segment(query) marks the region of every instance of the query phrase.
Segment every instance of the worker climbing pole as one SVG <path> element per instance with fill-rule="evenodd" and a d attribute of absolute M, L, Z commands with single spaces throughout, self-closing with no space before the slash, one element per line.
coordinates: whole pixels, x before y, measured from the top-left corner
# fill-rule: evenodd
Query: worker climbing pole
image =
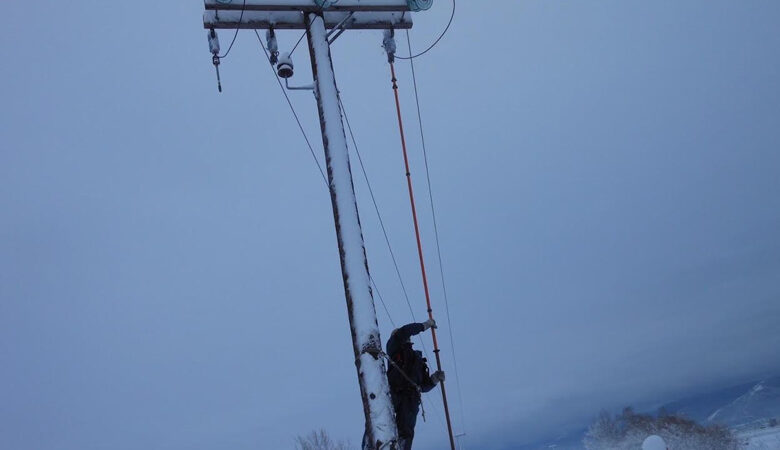
<path fill-rule="evenodd" d="M 418 219 L 417 214 L 409 161 L 398 90 L 398 82 L 395 70 L 395 59 L 396 45 L 394 37 L 394 29 L 385 30 L 383 46 L 387 54 L 390 67 L 392 88 L 394 95 L 396 109 L 407 184 L 414 227 L 421 273 L 429 320 L 434 321 L 434 316 L 431 302 Z M 451 450 L 455 450 L 455 443 L 444 380 L 441 380 L 440 386 Z M 435 326 L 431 330 L 435 357 L 437 365 L 437 371 L 442 372 L 442 366 L 437 336 Z"/>
<path fill-rule="evenodd" d="M 331 198 L 355 358 L 366 423 L 363 450 L 397 449 L 397 433 L 384 362 L 362 232 L 356 201 L 341 109 L 329 46 L 347 29 L 408 29 L 412 27 L 411 12 L 430 8 L 433 0 L 288 0 L 205 0 L 204 26 L 207 30 L 212 61 L 217 71 L 219 91 L 223 87 L 219 75 L 219 63 L 230 52 L 240 29 L 284 30 L 289 29 L 306 30 L 309 46 L 314 84 L 296 88 L 312 90 L 317 101 Z M 230 45 L 224 55 L 220 55 L 216 29 L 236 29 Z M 277 62 L 277 75 L 286 79 L 293 76 L 295 66 L 287 53 Z M 267 34 L 268 48 L 272 55 L 276 54 L 276 40 L 274 30 Z"/>

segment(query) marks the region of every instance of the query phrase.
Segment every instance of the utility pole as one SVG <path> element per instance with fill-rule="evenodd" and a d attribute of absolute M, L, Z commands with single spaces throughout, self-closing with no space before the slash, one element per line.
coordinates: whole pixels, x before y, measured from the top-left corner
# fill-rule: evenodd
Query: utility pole
<path fill-rule="evenodd" d="M 354 189 L 346 138 L 329 45 L 343 32 L 350 29 L 409 29 L 412 25 L 410 12 L 429 8 L 433 0 L 245 0 L 205 0 L 204 26 L 209 32 L 209 43 L 217 70 L 219 63 L 219 47 L 213 29 L 270 29 L 269 38 L 275 41 L 267 47 L 276 46 L 273 30 L 306 29 L 314 80 L 313 88 L 318 108 L 346 300 L 356 365 L 366 424 L 363 450 L 397 449 L 397 430 L 382 353 L 382 346 L 371 287 L 366 255 Z M 280 76 L 287 78 L 293 76 L 293 66 L 289 56 L 283 55 L 277 68 Z"/>

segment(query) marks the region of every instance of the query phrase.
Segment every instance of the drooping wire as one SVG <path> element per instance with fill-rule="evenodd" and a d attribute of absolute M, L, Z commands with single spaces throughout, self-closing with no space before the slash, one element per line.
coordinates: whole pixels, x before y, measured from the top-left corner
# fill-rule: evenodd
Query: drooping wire
<path fill-rule="evenodd" d="M 402 278 L 395 254 L 392 248 L 386 228 L 376 199 L 358 146 L 345 108 L 339 94 L 339 101 L 342 113 L 356 154 L 376 213 L 396 272 L 396 274 L 410 312 L 413 322 L 417 322 L 405 285 Z M 420 341 L 427 358 L 428 354 L 424 341 L 420 337 Z"/>
<path fill-rule="evenodd" d="M 434 318 L 424 260 L 424 255 L 419 224 L 413 191 L 413 186 L 404 129 L 396 74 L 392 57 L 389 62 L 392 87 L 398 121 L 398 125 L 407 184 L 414 228 L 417 245 L 418 254 L 423 287 L 429 320 L 433 320 Z M 451 450 L 455 450 L 456 446 L 446 392 L 444 380 L 439 383 L 447 426 L 447 431 Z M 431 329 L 431 336 L 433 343 L 434 353 L 438 371 L 442 371 L 442 366 L 436 331 L 436 326 Z"/>
<path fill-rule="evenodd" d="M 439 270 L 445 304 L 449 335 L 457 388 L 458 392 L 459 405 L 461 410 L 461 426 L 465 432 L 465 410 L 463 406 L 462 392 L 457 362 L 451 317 L 442 259 L 437 217 L 433 196 L 424 130 L 420 104 L 418 87 L 413 58 L 410 62 L 413 84 L 416 106 L 419 125 L 426 177 L 435 238 L 436 251 L 438 260 Z M 406 36 L 409 53 L 412 53 L 410 34 L 406 29 Z"/>
<path fill-rule="evenodd" d="M 410 50 L 410 56 L 402 56 L 396 55 L 395 57 L 402 60 L 412 60 L 421 56 L 427 53 L 435 47 L 444 37 L 447 33 L 451 26 L 453 22 L 456 10 L 456 0 L 452 0 L 452 9 L 450 17 L 448 22 L 445 28 L 435 41 L 428 47 L 423 51 L 417 54 L 412 54 Z"/>
<path fill-rule="evenodd" d="M 306 35 L 306 32 L 304 32 L 299 38 L 298 40 L 291 51 L 290 51 L 289 55 L 292 56 L 292 55 L 295 51 Z"/>
<path fill-rule="evenodd" d="M 271 69 L 296 121 L 303 137 L 312 156 L 315 161 L 323 180 L 328 187 L 329 185 L 327 179 L 319 160 L 316 155 L 312 145 L 304 129 L 297 113 L 278 75 L 271 65 Z M 267 58 L 271 58 L 257 30 L 253 30 L 257 37 L 261 47 Z"/>
<path fill-rule="evenodd" d="M 234 35 L 230 44 L 227 50 L 224 55 L 218 56 L 219 59 L 226 58 L 232 49 L 234 44 L 236 41 L 239 30 L 237 27 Z M 239 24 L 242 22 L 246 6 L 246 0 L 244 0 L 238 22 Z M 227 4 L 232 2 L 232 0 L 216 0 L 220 3 Z"/>
<path fill-rule="evenodd" d="M 354 135 L 341 99 L 339 94 L 338 100 L 358 158 L 365 179 L 378 217 L 394 264 L 397 275 L 413 320 L 416 322 L 411 304 L 391 245 L 381 215 L 378 204 L 374 196 L 367 173 L 360 154 Z M 309 150 L 318 168 L 327 189 L 330 190 L 330 186 L 315 152 L 296 111 L 276 71 L 271 66 L 271 69 L 296 121 Z M 396 325 L 381 293 L 377 286 L 373 278 L 369 273 L 369 278 L 373 288 L 379 298 L 385 312 L 391 324 L 396 328 Z M 444 423 L 441 418 L 438 409 L 435 404 L 430 402 L 423 398 L 423 401 L 437 413 L 436 417 L 443 427 Z M 267 59 L 271 58 L 257 30 L 253 30 Z M 420 341 L 427 359 L 429 358 L 427 350 L 424 342 L 420 337 Z M 305 35 L 305 32 L 298 42 L 299 43 Z"/>
<path fill-rule="evenodd" d="M 309 150 L 318 168 L 327 189 L 330 190 L 330 186 L 328 182 L 319 160 L 316 156 L 312 145 L 304 129 L 297 113 L 277 73 L 273 70 L 273 66 L 271 69 L 289 106 L 292 113 L 296 121 Z M 395 323 L 389 311 L 382 295 L 373 278 L 370 275 L 370 281 L 387 315 L 389 320 L 395 329 Z M 265 54 L 267 59 L 271 57 L 265 47 L 263 41 L 256 29 L 254 31 Z M 338 102 L 341 102 L 340 97 Z"/>
<path fill-rule="evenodd" d="M 374 195 L 368 175 L 345 108 L 339 92 L 339 102 L 342 115 L 347 126 L 348 131 L 365 181 L 387 245 L 394 267 L 413 321 L 417 322 L 398 265 L 394 252 L 387 233 L 377 200 Z M 446 428 L 446 425 L 441 417 L 442 414 L 437 405 L 425 397 L 422 398 L 429 409 L 433 410 L 437 419 L 442 426 Z M 377 293 L 393 328 L 397 328 L 393 320 L 381 295 L 377 289 Z M 426 359 L 430 360 L 427 347 L 420 334 L 417 337 L 425 355 Z M 372 277 L 370 282 L 374 282 Z"/>
<path fill-rule="evenodd" d="M 406 287 L 401 276 L 400 271 L 395 254 L 390 243 L 388 234 L 382 217 L 372 188 L 369 180 L 361 154 L 357 145 L 355 137 L 342 100 L 339 98 L 340 105 L 344 116 L 346 125 L 356 153 L 371 198 L 378 217 L 379 223 L 383 233 L 401 288 L 413 318 L 416 321 Z"/>
<path fill-rule="evenodd" d="M 382 295 L 381 294 L 372 277 L 370 277 L 370 279 L 374 292 L 376 292 L 379 298 L 385 312 L 388 318 L 394 329 L 397 328 L 395 322 L 392 317 L 389 311 Z"/>

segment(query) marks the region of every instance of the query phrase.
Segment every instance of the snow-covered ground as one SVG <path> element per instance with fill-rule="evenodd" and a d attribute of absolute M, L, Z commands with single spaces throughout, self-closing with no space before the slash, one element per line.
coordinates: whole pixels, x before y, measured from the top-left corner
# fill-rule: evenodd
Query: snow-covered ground
<path fill-rule="evenodd" d="M 741 445 L 741 450 L 780 450 L 780 427 L 772 427 L 774 428 L 759 429 L 741 432 L 737 435 Z"/>

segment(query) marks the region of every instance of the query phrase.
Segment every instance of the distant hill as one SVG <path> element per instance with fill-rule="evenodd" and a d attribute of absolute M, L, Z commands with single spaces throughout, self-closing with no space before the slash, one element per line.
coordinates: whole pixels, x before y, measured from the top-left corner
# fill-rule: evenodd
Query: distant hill
<path fill-rule="evenodd" d="M 750 390 L 758 382 L 753 382 L 742 384 L 689 397 L 663 405 L 662 409 L 674 414 L 681 414 L 695 420 L 700 423 L 705 423 L 712 414 L 719 409 L 729 404 Z"/>
<path fill-rule="evenodd" d="M 763 419 L 780 418 L 780 376 L 756 383 L 750 390 L 730 403 L 716 410 L 706 419 L 711 423 L 722 423 L 731 426 L 736 426 L 758 421 Z"/>
<path fill-rule="evenodd" d="M 717 423 L 734 427 L 765 419 L 780 418 L 780 376 L 729 388 L 671 403 L 664 406 L 666 410 L 672 413 L 681 413 L 704 424 L 709 423 Z"/>
<path fill-rule="evenodd" d="M 723 424 L 741 432 L 757 427 L 765 426 L 769 419 L 780 419 L 780 376 L 742 384 L 690 397 L 663 405 L 663 409 L 672 414 L 681 414 L 702 424 Z M 588 427 L 572 427 L 571 431 L 541 442 L 511 448 L 520 450 L 554 449 L 558 450 L 583 449 L 582 440 Z"/>

